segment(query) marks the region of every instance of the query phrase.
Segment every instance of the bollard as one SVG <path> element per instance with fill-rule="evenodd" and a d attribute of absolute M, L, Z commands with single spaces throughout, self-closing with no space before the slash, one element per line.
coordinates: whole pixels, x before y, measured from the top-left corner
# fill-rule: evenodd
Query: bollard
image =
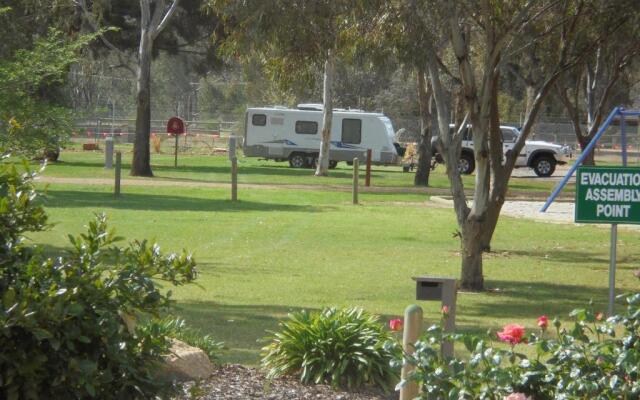
<path fill-rule="evenodd" d="M 358 158 L 354 158 L 353 161 L 353 191 L 352 189 L 353 204 L 358 204 L 358 196 L 359 174 L 359 162 Z"/>
<path fill-rule="evenodd" d="M 368 187 L 370 186 L 371 168 L 372 149 L 367 149 L 367 153 L 366 170 L 365 182 L 365 186 Z"/>
<path fill-rule="evenodd" d="M 235 202 L 236 200 L 237 202 L 237 158 L 234 157 L 231 161 L 231 175 L 232 173 L 231 182 L 231 200 Z"/>
<path fill-rule="evenodd" d="M 117 150 L 116 154 L 115 167 L 115 182 L 114 193 L 115 197 L 119 197 L 120 196 L 120 192 L 121 170 L 121 152 Z"/>
<path fill-rule="evenodd" d="M 404 353 L 410 354 L 414 353 L 415 349 L 414 344 L 419 338 L 422 331 L 423 312 L 420 306 L 414 305 L 410 305 L 405 309 L 404 318 L 403 345 L 403 349 Z M 417 382 L 413 381 L 407 381 L 400 389 L 400 400 L 410 400 L 418 397 L 419 389 Z M 407 363 L 403 363 L 401 374 L 401 379 L 404 380 L 408 377 L 415 368 L 414 366 Z"/>
<path fill-rule="evenodd" d="M 230 136 L 228 143 L 228 153 L 231 163 L 231 200 L 235 202 L 237 199 L 237 167 L 236 144 L 236 139 L 234 136 Z"/>
<path fill-rule="evenodd" d="M 109 169 L 113 168 L 113 162 L 114 144 L 113 137 L 108 137 L 105 141 L 105 169 Z"/>
<path fill-rule="evenodd" d="M 178 154 L 179 140 L 179 136 L 178 134 L 174 134 L 175 138 L 174 160 L 174 168 L 177 168 L 178 164 Z"/>

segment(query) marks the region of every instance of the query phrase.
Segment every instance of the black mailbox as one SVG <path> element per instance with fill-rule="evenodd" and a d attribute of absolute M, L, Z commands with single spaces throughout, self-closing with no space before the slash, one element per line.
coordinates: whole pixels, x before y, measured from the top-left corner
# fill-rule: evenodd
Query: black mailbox
<path fill-rule="evenodd" d="M 418 281 L 416 285 L 416 300 L 441 300 L 442 296 L 442 283 L 440 282 Z"/>

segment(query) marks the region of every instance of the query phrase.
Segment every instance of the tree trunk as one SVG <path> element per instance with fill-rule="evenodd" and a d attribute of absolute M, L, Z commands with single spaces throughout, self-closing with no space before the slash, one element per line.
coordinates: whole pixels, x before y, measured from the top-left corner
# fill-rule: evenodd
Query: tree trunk
<path fill-rule="evenodd" d="M 461 241 L 461 251 L 462 265 L 460 287 L 462 289 L 474 291 L 482 291 L 484 282 L 483 271 L 483 261 L 482 257 L 483 249 L 482 243 L 486 241 L 483 224 L 477 221 L 469 220 L 464 223 Z"/>
<path fill-rule="evenodd" d="M 135 176 L 153 176 L 150 164 L 150 122 L 151 118 L 150 101 L 150 85 L 151 63 L 153 40 L 147 29 L 143 26 L 140 40 L 137 79 L 137 97 L 136 129 L 132 163 L 130 175 Z"/>
<path fill-rule="evenodd" d="M 327 59 L 325 62 L 324 81 L 323 94 L 323 121 L 322 136 L 319 155 L 316 168 L 315 176 L 327 176 L 328 174 L 329 159 L 330 155 L 330 145 L 332 124 L 333 108 L 333 98 L 332 87 L 333 81 L 335 56 L 332 50 L 329 50 L 327 54 Z"/>
<path fill-rule="evenodd" d="M 417 150 L 418 160 L 416 173 L 414 177 L 414 186 L 428 186 L 431 166 L 432 151 L 431 146 L 431 113 L 428 89 L 425 79 L 425 72 L 423 68 L 418 68 L 417 73 L 417 80 L 418 96 L 422 129 Z"/>
<path fill-rule="evenodd" d="M 584 136 L 581 135 L 577 136 L 580 147 L 582 151 L 584 153 L 584 149 L 588 146 L 592 139 L 591 135 L 588 136 Z M 582 165 L 589 166 L 595 166 L 595 149 L 594 149 L 583 159 L 582 164 Z"/>

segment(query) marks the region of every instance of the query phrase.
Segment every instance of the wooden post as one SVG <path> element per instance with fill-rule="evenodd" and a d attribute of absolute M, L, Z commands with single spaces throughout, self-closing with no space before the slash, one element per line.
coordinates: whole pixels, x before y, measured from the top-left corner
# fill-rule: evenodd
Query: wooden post
<path fill-rule="evenodd" d="M 237 170 L 236 141 L 236 136 L 230 136 L 228 143 L 228 152 L 229 158 L 231 162 L 231 199 L 233 202 L 237 201 Z"/>
<path fill-rule="evenodd" d="M 408 354 L 413 354 L 415 351 L 414 343 L 418 340 L 422 330 L 423 311 L 418 305 L 410 305 L 405 309 L 404 318 L 403 345 L 403 351 Z M 408 381 L 400 389 L 400 400 L 411 400 L 419 396 L 419 388 L 417 382 L 413 381 Z M 401 379 L 405 380 L 415 368 L 414 366 L 404 362 L 401 372 Z"/>
<path fill-rule="evenodd" d="M 354 157 L 353 162 L 353 188 L 352 192 L 353 204 L 358 204 L 358 200 L 359 172 L 359 159 Z"/>
<path fill-rule="evenodd" d="M 231 174 L 232 172 L 231 181 L 231 198 L 233 202 L 237 201 L 237 158 L 235 157 L 231 159 Z"/>
<path fill-rule="evenodd" d="M 368 187 L 370 186 L 371 166 L 372 151 L 371 149 L 367 149 L 367 153 L 366 170 L 365 182 L 365 186 Z"/>
<path fill-rule="evenodd" d="M 115 197 L 119 197 L 120 195 L 120 191 L 121 183 L 120 185 L 121 177 L 121 151 L 117 151 L 116 153 L 115 166 L 115 180 L 114 193 Z"/>
<path fill-rule="evenodd" d="M 179 140 L 179 136 L 178 134 L 174 134 L 175 136 L 175 141 L 174 160 L 174 167 L 176 167 L 177 169 L 178 163 L 178 152 Z"/>

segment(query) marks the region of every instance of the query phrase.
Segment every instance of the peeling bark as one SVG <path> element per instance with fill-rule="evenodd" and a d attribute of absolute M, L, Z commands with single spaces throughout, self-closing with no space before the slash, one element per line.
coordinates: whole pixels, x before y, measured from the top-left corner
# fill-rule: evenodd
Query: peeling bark
<path fill-rule="evenodd" d="M 431 122 L 432 118 L 429 86 L 425 79 L 425 72 L 423 68 L 418 68 L 416 74 L 418 93 L 418 98 L 422 128 L 417 151 L 418 159 L 416 172 L 414 178 L 414 186 L 428 186 L 431 166 L 432 153 L 431 144 L 432 131 Z"/>
<path fill-rule="evenodd" d="M 327 58 L 325 62 L 324 75 L 323 100 L 323 120 L 322 137 L 320 145 L 320 149 L 315 174 L 315 176 L 328 176 L 329 158 L 333 111 L 333 79 L 335 67 L 335 53 L 330 49 L 327 53 Z"/>

